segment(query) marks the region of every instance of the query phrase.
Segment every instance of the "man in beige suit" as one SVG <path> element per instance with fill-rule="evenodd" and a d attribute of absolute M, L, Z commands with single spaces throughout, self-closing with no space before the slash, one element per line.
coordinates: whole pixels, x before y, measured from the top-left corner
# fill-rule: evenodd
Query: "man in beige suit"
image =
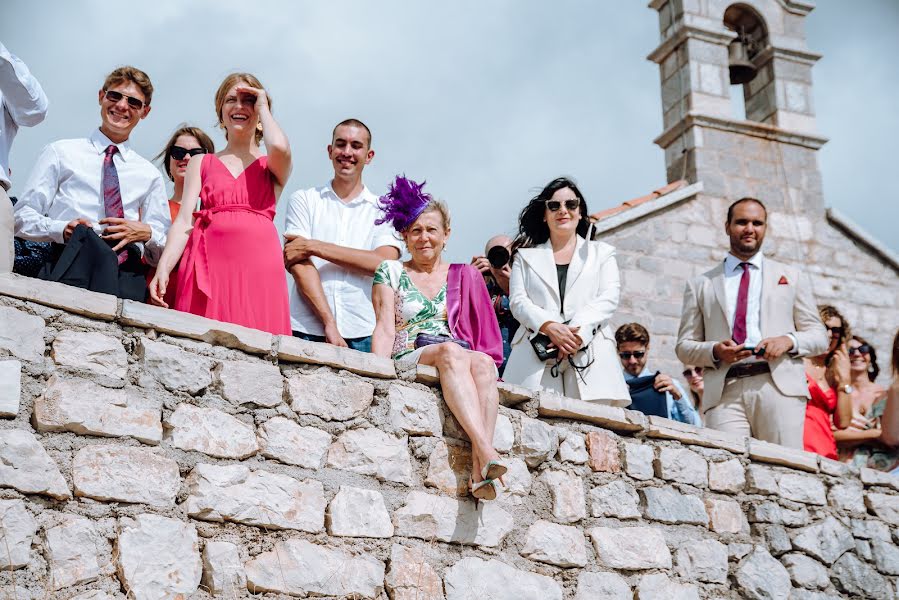
<path fill-rule="evenodd" d="M 801 357 L 821 354 L 829 347 L 826 331 L 818 315 L 809 284 L 798 269 L 764 257 L 761 250 L 767 226 L 767 212 L 761 201 L 744 197 L 729 206 L 725 230 L 730 240 L 730 252 L 723 262 L 711 270 L 689 281 L 686 285 L 676 353 L 681 362 L 704 367 L 705 392 L 703 397 L 704 419 L 707 427 L 749 436 L 795 448 L 803 448 L 803 428 L 808 391 Z"/>

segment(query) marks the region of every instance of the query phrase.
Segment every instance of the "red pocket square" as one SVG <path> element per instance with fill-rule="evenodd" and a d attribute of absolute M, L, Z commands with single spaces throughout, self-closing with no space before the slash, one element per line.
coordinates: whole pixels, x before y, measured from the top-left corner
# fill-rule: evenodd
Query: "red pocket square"
<path fill-rule="evenodd" d="M 788 281 L 786 277 L 782 275 L 779 280 L 778 283 L 778 285 L 788 285 Z"/>

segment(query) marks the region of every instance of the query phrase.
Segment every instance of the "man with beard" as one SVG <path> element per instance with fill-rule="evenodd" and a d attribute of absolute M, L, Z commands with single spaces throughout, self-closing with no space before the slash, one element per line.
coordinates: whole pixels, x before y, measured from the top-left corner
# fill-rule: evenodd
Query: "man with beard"
<path fill-rule="evenodd" d="M 797 268 L 764 257 L 761 250 L 767 226 L 767 212 L 762 202 L 753 198 L 742 198 L 729 206 L 725 230 L 730 240 L 730 252 L 724 261 L 711 270 L 689 281 L 686 286 L 676 351 L 681 362 L 704 367 L 705 392 L 703 397 L 704 419 L 707 427 L 801 449 L 803 445 L 803 428 L 808 391 L 801 356 L 817 356 L 827 350 L 827 333 L 818 315 L 809 283 Z"/>

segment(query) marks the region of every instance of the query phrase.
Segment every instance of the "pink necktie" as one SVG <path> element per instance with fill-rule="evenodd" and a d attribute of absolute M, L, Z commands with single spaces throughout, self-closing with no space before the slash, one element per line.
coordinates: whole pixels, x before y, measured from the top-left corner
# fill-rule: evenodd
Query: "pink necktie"
<path fill-rule="evenodd" d="M 111 217 L 124 218 L 124 214 L 119 181 L 113 158 L 118 149 L 116 145 L 109 145 L 106 149 L 103 163 L 102 174 L 102 186 L 105 214 L 106 217 Z M 118 265 L 123 264 L 127 258 L 127 250 L 123 250 L 118 253 Z"/>
<path fill-rule="evenodd" d="M 746 339 L 746 322 L 748 299 L 748 294 L 750 279 L 750 263 L 746 262 L 741 262 L 739 266 L 743 269 L 738 291 L 733 330 L 733 340 L 738 344 L 743 344 Z"/>

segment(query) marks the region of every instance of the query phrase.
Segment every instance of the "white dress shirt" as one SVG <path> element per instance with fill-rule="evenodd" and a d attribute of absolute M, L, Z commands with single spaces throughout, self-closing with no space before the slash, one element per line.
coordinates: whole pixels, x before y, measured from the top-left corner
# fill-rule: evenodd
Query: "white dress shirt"
<path fill-rule="evenodd" d="M 377 206 L 378 198 L 366 186 L 357 197 L 348 202 L 341 200 L 329 185 L 295 192 L 291 197 L 287 207 L 285 234 L 297 235 L 356 249 L 373 250 L 382 246 L 392 246 L 402 250 L 402 244 L 390 224 L 375 225 L 374 221 L 383 215 Z M 324 292 L 341 336 L 345 338 L 359 338 L 372 335 L 375 324 L 375 318 L 371 297 L 373 277 L 349 270 L 317 257 L 312 257 L 311 261 L 318 269 Z M 324 335 L 323 324 L 310 305 L 298 291 L 293 279 L 289 282 L 290 296 L 291 326 L 293 330 L 316 336 Z"/>
<path fill-rule="evenodd" d="M 746 328 L 746 339 L 744 343 L 747 347 L 754 347 L 762 338 L 760 327 L 760 315 L 762 284 L 763 254 L 759 252 L 747 261 L 750 265 L 749 270 L 750 278 L 747 301 Z M 725 296 L 727 304 L 727 316 L 732 330 L 733 328 L 740 282 L 744 271 L 740 265 L 743 261 L 729 253 L 725 259 L 724 271 L 725 277 Z"/>
<path fill-rule="evenodd" d="M 48 106 L 48 100 L 37 80 L 33 77 L 25 64 L 15 56 L 14 57 L 0 41 L 0 106 L 2 106 L 2 119 L 0 119 L 0 184 L 6 189 L 10 189 L 9 170 L 9 154 L 12 143 L 20 126 L 30 127 L 38 124 L 45 118 Z"/>
<path fill-rule="evenodd" d="M 78 218 L 86 218 L 94 224 L 94 228 L 99 234 L 104 228 L 98 221 L 106 217 L 102 189 L 102 171 L 106 148 L 112 143 L 98 128 L 87 137 L 53 142 L 44 148 L 35 163 L 24 190 L 15 208 L 15 221 L 16 235 L 29 240 L 64 243 L 63 232 L 67 223 Z M 119 150 L 113 157 L 119 180 L 125 219 L 144 222 L 152 228 L 152 239 L 146 243 L 145 255 L 149 263 L 155 265 L 164 247 L 167 232 L 171 222 L 164 182 L 158 169 L 130 148 L 128 142 L 117 144 Z"/>

